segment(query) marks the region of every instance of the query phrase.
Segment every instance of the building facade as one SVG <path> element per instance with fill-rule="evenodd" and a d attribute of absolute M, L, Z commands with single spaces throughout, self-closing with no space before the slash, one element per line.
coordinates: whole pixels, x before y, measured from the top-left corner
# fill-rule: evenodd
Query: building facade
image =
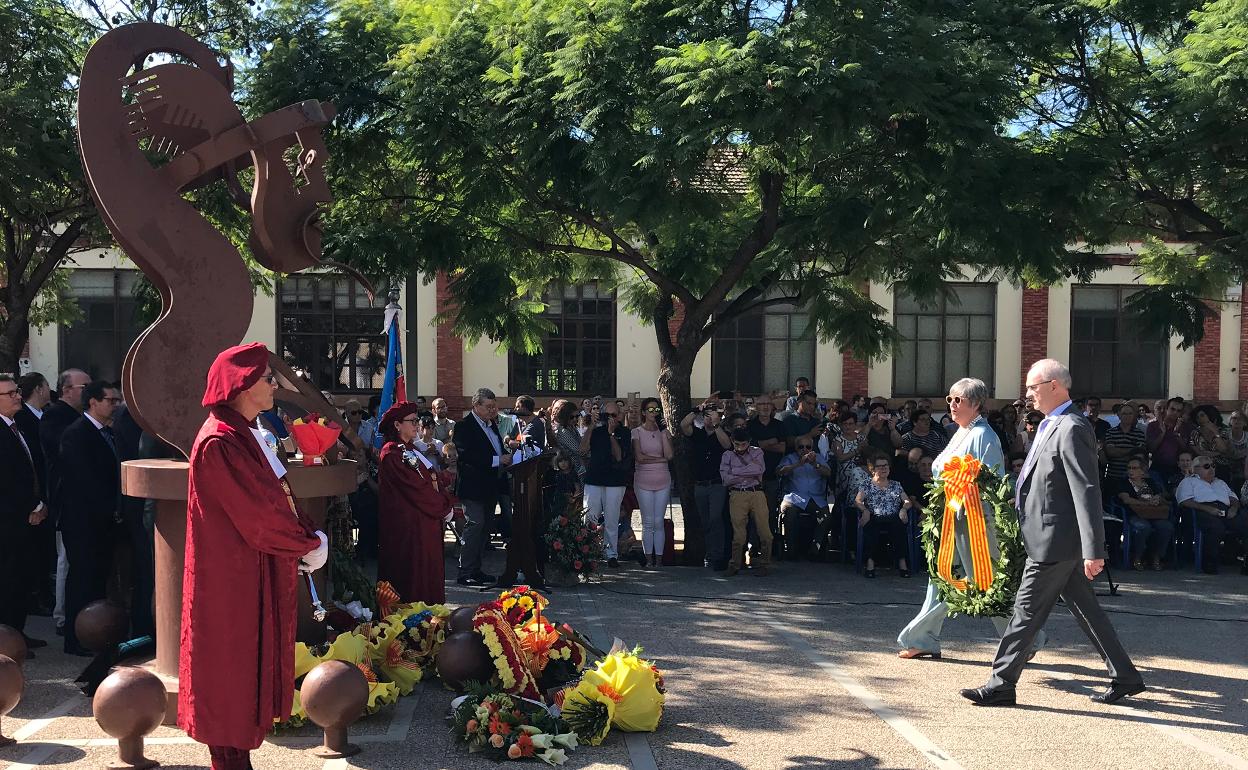
<path fill-rule="evenodd" d="M 787 390 L 797 376 L 808 376 L 822 397 L 883 396 L 895 399 L 943 396 L 950 382 L 967 375 L 986 380 L 995 400 L 1020 398 L 1027 365 L 1046 356 L 1069 362 L 1079 394 L 1150 400 L 1175 395 L 1229 409 L 1248 397 L 1248 381 L 1242 365 L 1248 352 L 1242 286 L 1229 291 L 1200 344 L 1184 351 L 1176 340 L 1145 336 L 1126 316 L 1122 303 L 1141 283 L 1129 248 L 1109 257 L 1114 264 L 1086 284 L 1064 283 L 1041 289 L 978 281 L 969 274 L 950 284 L 950 299 L 928 307 L 885 285 L 870 285 L 869 292 L 905 338 L 895 356 L 867 363 L 816 339 L 805 313 L 781 305 L 726 325 L 696 359 L 692 387 L 695 399 L 721 389 L 756 394 Z M 556 396 L 653 394 L 660 367 L 655 331 L 624 311 L 613 292 L 595 283 L 549 288 L 547 316 L 554 328 L 538 355 L 513 354 L 484 340 L 462 340 L 432 320 L 449 306 L 446 276 L 412 276 L 400 289 L 409 395 L 442 395 L 457 406 L 479 387 L 489 387 L 502 397 L 526 393 L 544 401 Z M 339 275 L 298 275 L 279 282 L 272 295 L 257 291 L 247 341 L 262 341 L 307 373 L 319 387 L 341 394 L 369 394 L 380 389 L 385 368 L 382 297 L 371 306 L 363 289 Z M 28 360 L 22 367 L 50 374 L 74 365 L 98 377 L 118 380 L 125 351 L 141 329 L 132 289 L 139 279 L 136 269 L 114 250 L 79 256 L 68 283 L 84 318 L 74 326 L 32 329 Z"/>

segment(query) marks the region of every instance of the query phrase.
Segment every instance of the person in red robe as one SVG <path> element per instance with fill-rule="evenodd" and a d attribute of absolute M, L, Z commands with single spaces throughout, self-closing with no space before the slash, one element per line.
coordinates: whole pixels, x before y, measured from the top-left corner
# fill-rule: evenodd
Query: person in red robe
<path fill-rule="evenodd" d="M 253 425 L 260 411 L 272 408 L 276 385 L 268 364 L 270 353 L 262 343 L 225 349 L 211 367 L 202 404 L 211 409 L 191 451 L 180 648 L 178 725 L 192 738 L 209 746 L 214 770 L 251 770 L 250 751 L 258 747 L 276 720 L 288 720 L 292 708 L 298 573 L 322 567 L 328 555 L 328 539 L 296 507 L 284 477 L 285 469 Z"/>
<path fill-rule="evenodd" d="M 400 402 L 389 409 L 378 423 L 386 441 L 381 451 L 379 471 L 379 544 L 378 579 L 389 581 L 403 602 L 445 603 L 446 598 L 443 535 L 443 524 L 453 504 L 440 484 L 437 470 L 412 444 L 420 433 L 417 405 L 411 402 Z"/>

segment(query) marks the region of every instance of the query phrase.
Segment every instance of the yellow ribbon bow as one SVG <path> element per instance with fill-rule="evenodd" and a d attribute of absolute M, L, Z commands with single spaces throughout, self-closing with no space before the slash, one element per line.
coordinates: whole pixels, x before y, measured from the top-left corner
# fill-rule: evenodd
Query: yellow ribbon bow
<path fill-rule="evenodd" d="M 977 479 L 983 465 L 981 461 L 968 454 L 961 457 L 952 457 L 942 470 L 941 477 L 944 483 L 946 496 L 937 561 L 938 574 L 947 582 L 959 590 L 965 591 L 970 581 L 953 577 L 952 568 L 956 540 L 955 523 L 957 510 L 965 504 L 975 586 L 986 591 L 992 584 L 994 579 L 992 562 Z"/>

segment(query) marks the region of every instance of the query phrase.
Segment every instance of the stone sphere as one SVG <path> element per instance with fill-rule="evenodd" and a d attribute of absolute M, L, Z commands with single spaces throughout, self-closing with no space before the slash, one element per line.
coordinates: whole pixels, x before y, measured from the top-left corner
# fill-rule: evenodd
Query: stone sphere
<path fill-rule="evenodd" d="M 10 626 L 0 624 L 0 654 L 12 659 L 20 664 L 26 660 L 27 646 L 23 634 Z"/>
<path fill-rule="evenodd" d="M 473 631 L 473 619 L 477 610 L 477 606 L 465 606 L 458 608 L 451 613 L 448 619 L 448 628 L 452 633 L 459 632 L 468 632 Z"/>
<path fill-rule="evenodd" d="M 363 672 L 353 664 L 338 660 L 331 660 L 320 663 L 305 676 L 300 692 L 302 705 L 311 720 L 322 728 L 347 727 L 362 716 L 368 700 L 369 686 Z"/>
<path fill-rule="evenodd" d="M 115 668 L 97 688 L 92 703 L 93 713 L 97 722 L 106 733 L 115 738 L 133 738 L 148 735 L 161 725 L 166 713 L 168 698 L 165 685 L 154 673 L 138 667 L 124 666 Z"/>
<path fill-rule="evenodd" d="M 99 652 L 112 648 L 126 641 L 129 627 L 129 619 L 123 607 L 105 600 L 99 600 L 89 604 L 78 613 L 74 627 L 79 643 L 88 650 Z"/>
<path fill-rule="evenodd" d="M 494 673 L 494 664 L 489 652 L 480 635 L 473 631 L 453 633 L 447 636 L 436 657 L 436 666 L 439 676 L 448 686 L 457 691 L 462 692 L 469 681 L 488 682 Z"/>
<path fill-rule="evenodd" d="M 9 714 L 20 702 L 24 686 L 24 676 L 18 663 L 6 655 L 0 655 L 0 717 Z"/>

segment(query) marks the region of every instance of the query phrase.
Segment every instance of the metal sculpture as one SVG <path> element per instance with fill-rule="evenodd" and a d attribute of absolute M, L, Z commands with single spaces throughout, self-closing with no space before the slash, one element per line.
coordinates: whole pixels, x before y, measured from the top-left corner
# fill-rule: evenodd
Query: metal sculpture
<path fill-rule="evenodd" d="M 188 454 L 205 414 L 198 406 L 209 366 L 219 351 L 240 342 L 250 324 L 253 292 L 248 271 L 236 247 L 181 195 L 186 191 L 223 180 L 234 203 L 252 214 L 249 244 L 257 261 L 272 270 L 288 274 L 321 264 L 320 211 L 331 199 L 323 168 L 327 156 L 320 131 L 336 113 L 332 105 L 310 99 L 247 121 L 233 101 L 233 69 L 228 60 L 221 62 L 211 49 L 175 28 L 142 22 L 118 27 L 97 40 L 86 56 L 80 83 L 78 115 L 81 156 L 90 187 L 104 221 L 118 243 L 154 284 L 163 302 L 157 321 L 140 335 L 126 357 L 122 387 L 132 415 L 142 428 Z M 250 197 L 240 182 L 250 168 L 252 177 Z M 168 61 L 144 68 L 151 55 Z"/>

